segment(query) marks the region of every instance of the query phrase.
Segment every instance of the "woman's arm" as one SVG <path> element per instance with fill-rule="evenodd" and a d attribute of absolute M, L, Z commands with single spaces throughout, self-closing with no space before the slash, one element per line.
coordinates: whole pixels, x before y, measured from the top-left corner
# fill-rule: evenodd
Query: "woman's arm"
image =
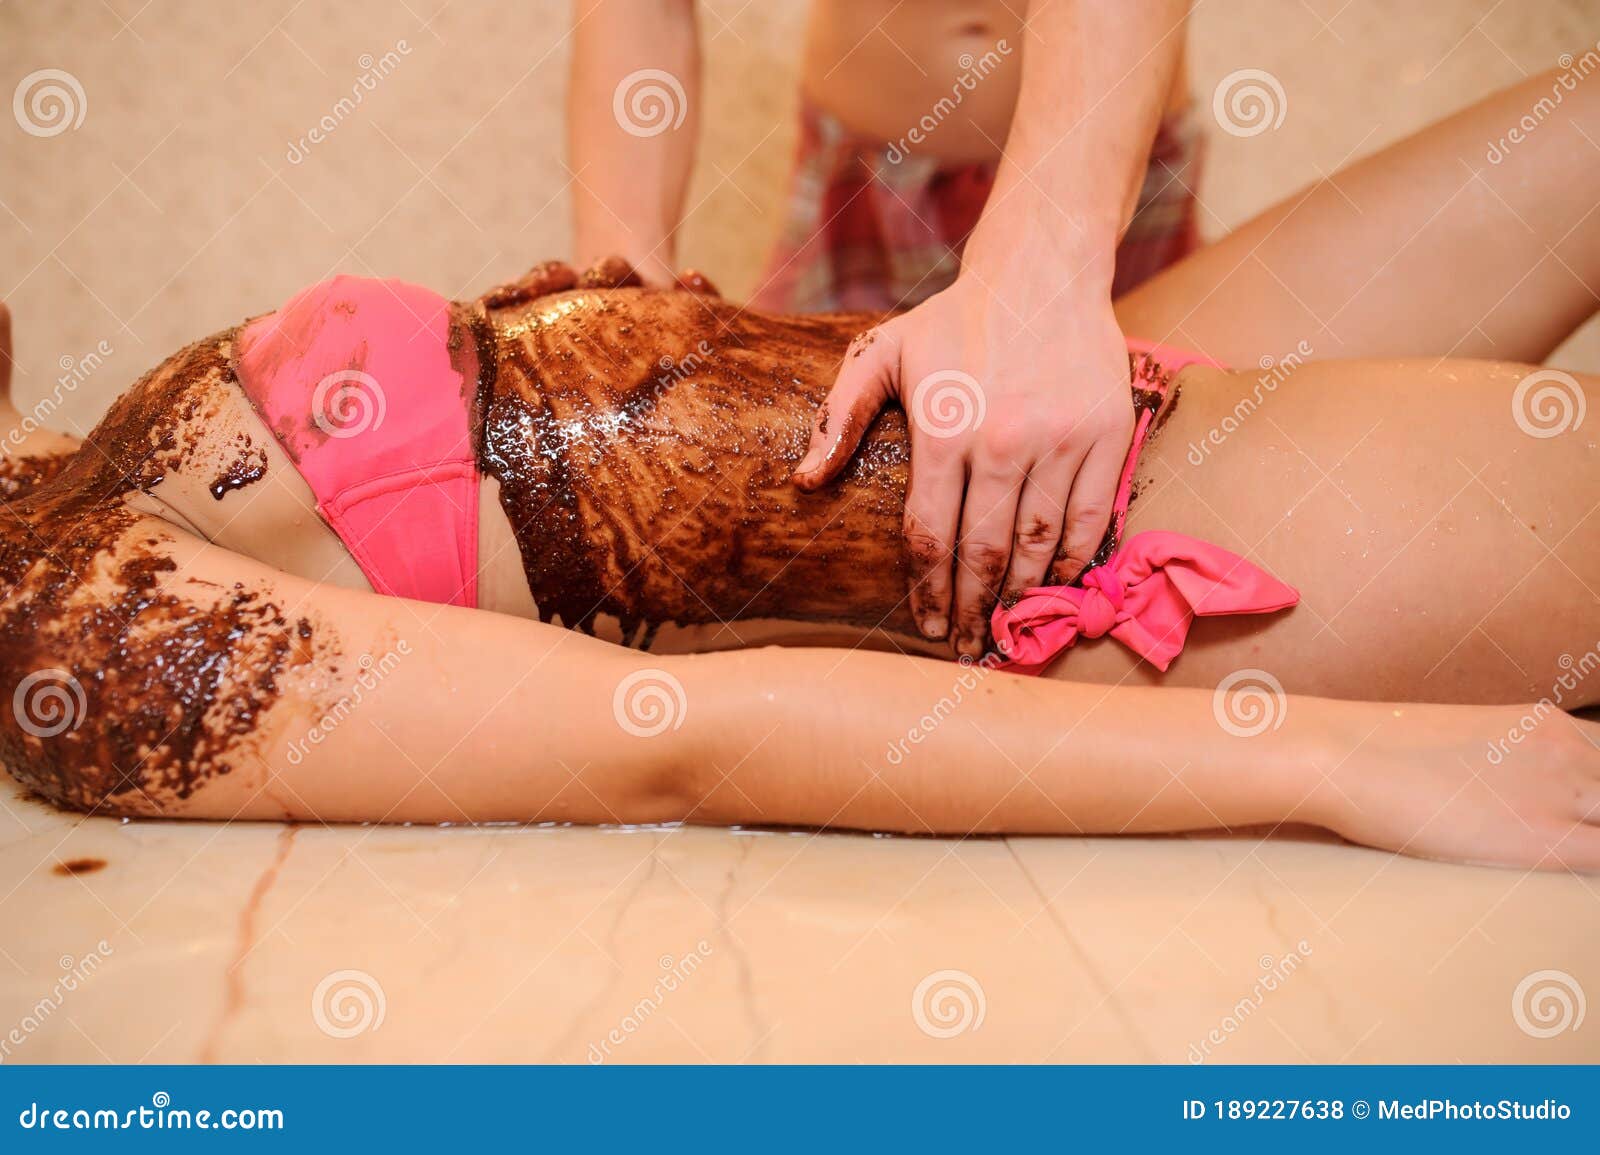
<path fill-rule="evenodd" d="M 260 706 L 261 721 L 218 760 L 229 772 L 202 765 L 176 777 L 200 784 L 186 799 L 164 798 L 159 778 L 122 802 L 170 815 L 340 821 L 510 821 L 766 823 L 963 834 L 1188 830 L 1329 817 L 1320 775 L 1354 744 L 1351 735 L 1373 708 L 1312 700 L 1285 712 L 1283 725 L 1253 740 L 1229 738 L 1206 692 L 1046 682 L 949 662 L 852 651 L 777 648 L 671 657 L 629 651 L 564 629 L 491 613 L 394 599 L 305 582 L 156 523 L 166 540 L 161 549 L 174 566 L 161 585 L 196 620 L 245 595 L 286 622 L 307 621 L 306 660 L 269 671 L 278 695 Z M 264 627 L 201 667 L 237 687 L 262 683 L 261 655 L 280 651 Z M 35 655 L 28 664 L 69 669 L 94 696 L 96 667 L 130 646 L 108 639 L 106 658 L 72 650 Z M 240 711 L 230 685 L 153 686 L 139 707 L 162 716 L 161 693 Z M 114 721 L 135 702 L 89 702 L 87 723 Z"/>
<path fill-rule="evenodd" d="M 938 661 L 852 651 L 766 649 L 683 657 L 642 654 L 532 621 L 319 586 L 277 572 L 152 522 L 175 569 L 160 580 L 189 624 L 243 596 L 271 602 L 281 622 L 308 621 L 307 659 L 279 671 L 257 723 L 216 753 L 229 770 L 191 766 L 197 788 L 181 799 L 163 793 L 159 774 L 106 809 L 189 817 L 356 821 L 511 821 L 759 823 L 938 833 L 1149 833 L 1306 821 L 1386 849 L 1453 859 L 1600 869 L 1600 831 L 1590 824 L 1600 804 L 1600 727 L 1545 710 L 1525 737 L 1497 743 L 1531 713 L 1520 708 L 1405 706 L 1292 697 L 1266 701 L 1262 733 L 1244 738 L 1223 725 L 1230 715 L 1209 691 L 1049 682 Z M 148 689 L 187 702 L 238 703 L 229 686 L 260 687 L 262 641 L 247 642 L 193 668 L 211 683 Z M 101 700 L 93 653 L 80 649 L 30 655 L 29 665 L 66 668 L 90 691 L 80 731 L 93 749 L 95 729 L 117 725 L 119 703 Z M 142 644 L 137 625 L 111 638 L 102 666 Z M 137 776 L 171 764 L 157 756 L 117 770 Z M 146 696 L 142 709 L 164 717 L 162 703 Z"/>
<path fill-rule="evenodd" d="M 675 262 L 674 235 L 682 216 L 698 130 L 700 58 L 694 0 L 577 0 L 567 107 L 568 146 L 574 212 L 575 262 L 581 269 L 606 256 L 622 255 L 651 283 L 671 284 Z"/>
<path fill-rule="evenodd" d="M 687 658 L 675 669 L 684 684 L 694 775 L 692 820 L 721 823 L 775 823 L 932 833 L 1110 834 L 1191 831 L 1298 822 L 1322 826 L 1364 844 L 1424 857 L 1554 868 L 1600 870 L 1600 728 L 1550 706 L 1475 707 L 1359 702 L 1260 693 L 1251 701 L 1193 689 L 1062 683 L 895 655 L 860 652 L 762 650 Z"/>

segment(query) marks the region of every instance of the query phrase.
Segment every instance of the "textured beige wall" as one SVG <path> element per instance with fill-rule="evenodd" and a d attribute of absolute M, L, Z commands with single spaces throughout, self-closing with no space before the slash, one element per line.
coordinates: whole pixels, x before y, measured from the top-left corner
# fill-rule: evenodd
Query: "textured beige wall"
<path fill-rule="evenodd" d="M 467 0 L 283 0 L 254 4 L 191 0 L 0 0 L 0 95 L 37 69 L 62 68 L 81 82 L 87 109 L 80 127 L 49 137 L 29 136 L 0 116 L 0 291 L 17 312 L 20 403 L 54 391 L 62 365 L 106 342 L 113 351 L 61 409 L 67 424 L 90 424 L 114 393 L 182 342 L 274 306 L 297 288 L 334 270 L 408 277 L 450 294 L 469 294 L 566 249 L 567 217 L 560 120 L 568 21 L 566 0 L 478 3 Z M 1200 0 L 1192 33 L 1196 92 L 1206 101 L 1220 76 L 1246 66 L 1272 71 L 1287 92 L 1288 114 L 1281 130 L 1244 140 L 1216 133 L 1202 192 L 1207 230 L 1214 235 L 1310 180 L 1600 37 L 1600 0 Z M 704 5 L 708 52 L 706 131 L 683 254 L 736 294 L 748 288 L 771 235 L 792 139 L 793 84 L 803 7 L 799 0 L 714 0 Z M 362 76 L 366 62 L 393 51 L 399 61 L 325 141 L 295 164 L 285 154 Z M 1593 329 L 1557 358 L 1562 364 L 1600 368 L 1600 345 Z"/>

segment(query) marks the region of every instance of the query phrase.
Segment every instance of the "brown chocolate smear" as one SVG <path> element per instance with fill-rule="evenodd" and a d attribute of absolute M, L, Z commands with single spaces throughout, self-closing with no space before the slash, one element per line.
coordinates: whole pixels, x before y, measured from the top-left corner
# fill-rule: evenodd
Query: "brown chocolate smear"
<path fill-rule="evenodd" d="M 776 318 L 682 291 L 580 289 L 493 314 L 498 378 L 482 395 L 481 469 L 501 481 L 501 501 L 519 542 L 530 589 L 543 619 L 591 631 L 599 614 L 619 618 L 626 638 L 667 622 L 703 624 L 759 617 L 853 623 L 911 632 L 902 526 L 909 456 L 905 414 L 892 405 L 875 420 L 839 482 L 806 494 L 792 484 L 791 472 L 807 448 L 813 418 L 854 338 L 883 319 L 863 314 Z M 1135 392 L 1136 403 L 1155 407 L 1160 396 L 1146 387 Z"/>
<path fill-rule="evenodd" d="M 190 345 L 151 372 L 118 400 L 78 453 L 66 458 L 53 478 L 0 507 L 0 689 L 15 707 L 0 711 L 0 760 L 26 787 L 63 806 L 120 813 L 158 814 L 214 776 L 230 773 L 258 756 L 257 727 L 293 672 L 319 662 L 331 670 L 335 645 L 320 639 L 316 624 L 281 607 L 265 582 L 219 588 L 180 575 L 170 549 L 177 532 L 127 506 L 126 495 L 156 489 L 167 475 L 188 472 L 213 477 L 219 464 L 204 432 L 235 389 L 227 361 L 231 332 Z M 240 443 L 224 451 L 250 461 L 253 447 Z"/>
<path fill-rule="evenodd" d="M 220 501 L 230 492 L 243 488 L 260 480 L 266 476 L 270 459 L 265 448 L 256 446 L 249 434 L 241 432 L 235 438 L 236 455 L 227 462 L 221 474 L 214 478 L 208 488 L 213 498 Z"/>
<path fill-rule="evenodd" d="M 841 484 L 807 495 L 790 484 L 790 472 L 806 448 L 813 408 L 826 392 L 859 318 L 773 318 L 745 312 L 721 300 L 678 291 L 625 289 L 569 292 L 520 311 L 494 313 L 498 378 L 483 398 L 482 468 L 501 482 L 501 501 L 520 542 L 531 591 L 543 617 L 588 630 L 599 614 L 615 615 L 630 638 L 643 626 L 770 617 L 903 625 L 904 568 L 899 534 L 906 470 L 905 420 L 897 408 L 883 415 Z"/>
<path fill-rule="evenodd" d="M 55 477 L 65 466 L 70 455 L 9 456 L 0 457 L 0 501 L 8 502 L 24 496 Z"/>
<path fill-rule="evenodd" d="M 97 872 L 107 866 L 107 862 L 104 858 L 92 857 L 81 857 L 60 861 L 53 867 L 53 873 L 67 877 Z"/>

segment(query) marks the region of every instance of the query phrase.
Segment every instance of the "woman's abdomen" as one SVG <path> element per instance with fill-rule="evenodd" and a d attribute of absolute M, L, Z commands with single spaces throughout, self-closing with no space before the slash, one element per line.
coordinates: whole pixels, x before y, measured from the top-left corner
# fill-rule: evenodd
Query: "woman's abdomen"
<path fill-rule="evenodd" d="M 845 480 L 821 493 L 801 493 L 789 475 L 805 450 L 816 405 L 826 393 L 849 339 L 872 318 L 770 318 L 691 294 L 625 289 L 561 294 L 495 314 L 497 378 L 483 404 L 482 471 L 499 484 L 502 510 L 539 617 L 640 645 L 663 626 L 697 627 L 760 618 L 905 628 L 905 572 L 900 540 L 907 457 L 904 418 L 897 410 L 884 414 Z"/>

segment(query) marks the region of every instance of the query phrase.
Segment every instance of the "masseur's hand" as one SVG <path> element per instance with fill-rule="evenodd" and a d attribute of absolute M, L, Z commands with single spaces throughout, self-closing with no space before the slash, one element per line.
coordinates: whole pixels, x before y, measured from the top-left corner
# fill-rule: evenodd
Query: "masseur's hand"
<path fill-rule="evenodd" d="M 839 476 L 877 412 L 890 400 L 900 401 L 909 419 L 912 470 L 903 523 L 911 570 L 910 610 L 928 639 L 951 638 L 958 653 L 977 657 L 987 644 L 989 616 L 998 598 L 1051 580 L 1071 581 L 1094 555 L 1106 531 L 1134 425 L 1126 348 L 1102 281 L 1084 277 L 1097 290 L 1063 289 L 1061 276 L 1042 278 L 1018 267 L 1026 260 L 1043 269 L 1063 267 L 1036 250 L 1011 250 L 981 276 L 965 270 L 950 288 L 860 336 L 852 345 L 814 426 L 808 452 L 795 472 L 795 483 L 810 490 Z"/>

